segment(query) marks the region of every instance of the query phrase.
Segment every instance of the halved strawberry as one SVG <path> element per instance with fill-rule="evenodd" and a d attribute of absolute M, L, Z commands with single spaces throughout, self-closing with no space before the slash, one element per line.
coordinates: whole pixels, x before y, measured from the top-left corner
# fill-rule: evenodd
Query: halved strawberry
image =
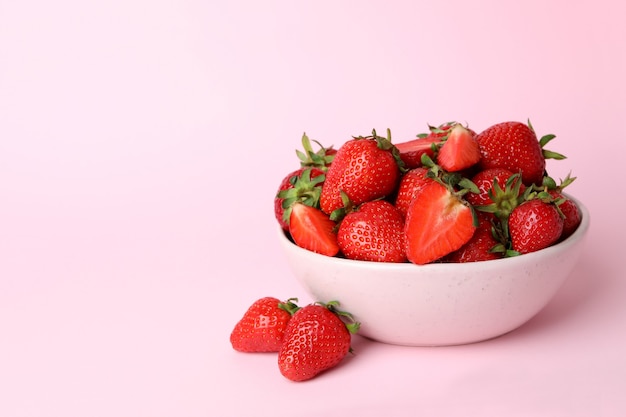
<path fill-rule="evenodd" d="M 460 124 L 456 124 L 451 128 L 447 138 L 439 150 L 437 157 L 438 164 L 445 170 L 449 172 L 457 172 L 469 168 L 478 163 L 481 157 L 479 146 L 470 130 L 464 127 Z"/>
<path fill-rule="evenodd" d="M 494 232 L 496 225 L 492 223 L 492 216 L 487 213 L 481 212 L 476 212 L 479 223 L 478 227 L 470 240 L 459 249 L 444 257 L 444 262 L 457 263 L 476 262 L 503 258 L 505 247 L 496 237 Z"/>
<path fill-rule="evenodd" d="M 291 212 L 291 206 L 296 202 L 300 202 L 312 206 L 318 206 L 321 192 L 321 187 L 324 181 L 325 177 L 324 171 L 316 167 L 311 168 L 301 167 L 284 177 L 280 184 L 274 200 L 274 209 L 275 217 L 284 230 L 288 230 L 288 225 Z"/>
<path fill-rule="evenodd" d="M 427 136 L 396 144 L 396 148 L 398 149 L 400 158 L 403 162 L 406 169 L 410 169 L 422 166 L 421 158 L 423 154 L 426 154 L 433 158 L 435 153 L 436 145 L 442 142 L 441 137 L 431 136 Z"/>
<path fill-rule="evenodd" d="M 289 231 L 292 238 L 297 245 L 305 249 L 321 254 L 329 256 L 334 256 L 339 252 L 339 248 L 336 235 L 334 231 L 336 224 L 330 217 L 319 209 L 302 203 L 297 202 L 292 205 L 289 226 Z"/>
<path fill-rule="evenodd" d="M 460 248 L 471 239 L 476 228 L 472 211 L 468 204 L 459 197 L 448 187 L 439 182 L 435 181 L 423 188 L 412 202 L 407 213 L 405 228 L 406 249 L 407 259 L 416 264 L 425 264 L 435 261 Z"/>

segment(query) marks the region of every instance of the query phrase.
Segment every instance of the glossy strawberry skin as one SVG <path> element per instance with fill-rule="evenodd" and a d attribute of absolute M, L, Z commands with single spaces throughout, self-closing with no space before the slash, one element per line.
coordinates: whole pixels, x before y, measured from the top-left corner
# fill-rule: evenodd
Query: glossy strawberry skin
<path fill-rule="evenodd" d="M 398 263 L 407 261 L 404 249 L 404 220 L 402 215 L 396 207 L 387 201 L 383 200 L 376 200 L 369 202 L 363 203 L 358 209 L 347 214 L 340 223 L 337 235 L 338 244 L 343 255 L 348 259 L 368 261 Z"/>
<path fill-rule="evenodd" d="M 315 178 L 325 174 L 324 171 L 318 168 L 311 168 L 303 167 L 292 172 L 285 176 L 279 185 L 274 201 L 274 211 L 275 217 L 279 224 L 284 230 L 288 230 L 288 223 L 284 217 L 285 208 L 283 206 L 284 199 L 277 196 L 283 191 L 295 188 L 294 184 L 298 185 L 305 170 L 311 169 L 310 178 Z M 302 188 L 301 192 L 307 192 L 312 189 L 307 183 L 304 188 Z M 314 186 L 320 188 L 320 194 L 321 192 L 321 183 Z"/>
<path fill-rule="evenodd" d="M 240 320 L 235 326 L 230 336 L 230 341 L 234 349 L 238 351 L 250 353 L 255 352 L 279 352 L 287 325 L 291 318 L 291 314 L 287 311 L 279 307 L 280 300 L 273 297 L 264 297 L 254 302 L 248 309 Z"/>
<path fill-rule="evenodd" d="M 425 186 L 434 180 L 428 177 L 427 178 L 428 169 L 424 167 L 417 167 L 406 172 L 402 177 L 399 184 L 397 194 L 396 193 L 394 204 L 404 218 L 406 216 L 409 206 L 416 196 Z"/>
<path fill-rule="evenodd" d="M 568 198 L 560 192 L 552 190 L 548 192 L 556 199 L 565 199 L 565 201 L 559 205 L 559 208 L 565 217 L 564 218 L 563 231 L 559 240 L 563 240 L 570 236 L 574 233 L 580 224 L 582 219 L 582 215 L 580 210 L 574 201 Z"/>
<path fill-rule="evenodd" d="M 329 216 L 317 208 L 300 203 L 295 203 L 292 208 L 290 219 L 289 230 L 290 235 L 296 245 L 313 252 L 328 256 L 335 256 L 339 252 L 339 248 L 335 231 L 336 223 L 329 218 Z"/>
<path fill-rule="evenodd" d="M 538 199 L 533 199 L 522 203 L 513 210 L 508 220 L 508 225 L 512 249 L 522 254 L 534 252 L 550 246 L 558 241 L 562 233 L 564 221 L 554 205 Z"/>
<path fill-rule="evenodd" d="M 436 181 L 425 187 L 416 197 L 409 208 L 405 222 L 405 238 L 407 259 L 419 265 L 433 262 L 458 249 L 470 240 L 474 233 L 475 229 L 471 208 L 444 186 Z"/>
<path fill-rule="evenodd" d="M 281 374 L 290 380 L 299 382 L 311 379 L 320 373 L 339 364 L 350 350 L 351 340 L 351 335 L 343 321 L 325 306 L 314 304 L 303 307 L 294 314 L 287 327 L 278 357 L 278 364 Z"/>
<path fill-rule="evenodd" d="M 460 263 L 484 261 L 498 259 L 503 257 L 502 252 L 492 252 L 492 249 L 499 243 L 492 233 L 492 216 L 486 213 L 477 212 L 479 224 L 471 239 L 459 249 L 445 257 L 445 262 L 454 263 Z"/>
<path fill-rule="evenodd" d="M 330 214 L 335 210 L 344 206 L 341 195 L 342 191 L 347 195 L 352 204 L 357 205 L 372 200 L 384 197 L 394 192 L 400 178 L 400 172 L 398 164 L 390 149 L 380 149 L 377 140 L 370 138 L 355 138 L 344 143 L 337 152 L 332 163 L 327 172 L 320 199 L 320 207 L 325 213 Z"/>
<path fill-rule="evenodd" d="M 545 160 L 541 146 L 534 131 L 528 125 L 515 121 L 499 123 L 491 126 L 480 133 L 476 137 L 481 153 L 480 165 L 481 169 L 496 168 L 505 168 L 514 173 L 521 172 L 522 180 L 525 185 L 536 184 L 540 185 L 545 171 Z"/>
<path fill-rule="evenodd" d="M 474 206 L 480 206 L 492 204 L 494 202 L 488 194 L 493 191 L 494 180 L 501 189 L 505 190 L 505 185 L 507 181 L 514 173 L 507 169 L 503 168 L 488 168 L 477 173 L 471 178 L 472 182 L 476 185 L 480 192 L 479 194 L 469 193 L 466 196 L 467 201 Z M 526 187 L 521 183 L 519 194 L 523 193 Z"/>
<path fill-rule="evenodd" d="M 427 154 L 430 158 L 434 158 L 433 144 L 438 145 L 443 141 L 439 135 L 430 135 L 426 137 L 415 139 L 396 144 L 396 148 L 398 149 L 400 157 L 403 162 L 406 169 L 411 169 L 423 166 L 421 160 L 423 154 Z"/>

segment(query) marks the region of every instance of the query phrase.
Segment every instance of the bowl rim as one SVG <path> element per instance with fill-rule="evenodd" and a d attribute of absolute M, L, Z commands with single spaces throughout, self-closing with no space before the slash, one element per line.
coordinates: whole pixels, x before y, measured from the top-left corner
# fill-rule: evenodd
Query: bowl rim
<path fill-rule="evenodd" d="M 325 261 L 356 268 L 374 268 L 387 271 L 394 270 L 407 270 L 416 268 L 425 272 L 431 269 L 435 269 L 439 271 L 472 268 L 482 269 L 488 266 L 508 266 L 512 267 L 529 262 L 538 261 L 550 257 L 552 253 L 558 253 L 579 241 L 585 236 L 590 226 L 590 214 L 586 206 L 579 200 L 568 194 L 563 194 L 569 199 L 575 202 L 581 213 L 581 222 L 573 234 L 562 241 L 541 250 L 517 256 L 491 260 L 461 263 L 432 263 L 420 265 L 409 262 L 396 263 L 354 260 L 338 257 L 332 257 L 316 253 L 300 247 L 288 238 L 287 234 L 279 225 L 277 229 L 280 240 L 285 247 L 304 256 L 315 258 Z"/>

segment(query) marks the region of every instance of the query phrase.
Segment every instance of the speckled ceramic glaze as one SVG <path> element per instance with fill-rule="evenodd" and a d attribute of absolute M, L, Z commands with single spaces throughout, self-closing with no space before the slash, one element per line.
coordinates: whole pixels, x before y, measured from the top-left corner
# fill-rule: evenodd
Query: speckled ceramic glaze
<path fill-rule="evenodd" d="M 351 312 L 361 324 L 360 334 L 378 341 L 393 344 L 415 346 L 440 346 L 472 343 L 496 337 L 516 329 L 534 316 L 548 304 L 571 272 L 578 260 L 589 225 L 589 212 L 583 204 L 575 200 L 582 213 L 582 222 L 576 232 L 563 242 L 540 251 L 516 257 L 484 262 L 457 264 L 432 264 L 420 266 L 412 264 L 388 264 L 341 259 L 319 255 L 296 246 L 280 230 L 279 238 L 292 271 L 308 293 L 317 301 L 339 300 L 342 309 Z"/>

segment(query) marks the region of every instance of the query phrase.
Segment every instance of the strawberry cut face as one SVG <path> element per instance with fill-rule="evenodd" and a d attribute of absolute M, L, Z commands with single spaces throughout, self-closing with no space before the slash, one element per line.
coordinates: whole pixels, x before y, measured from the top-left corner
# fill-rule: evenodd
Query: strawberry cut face
<path fill-rule="evenodd" d="M 477 212 L 479 224 L 474 234 L 470 240 L 458 250 L 453 252 L 445 257 L 446 262 L 460 263 L 484 261 L 498 259 L 504 256 L 502 251 L 497 252 L 492 250 L 501 243 L 495 237 L 492 231 L 493 226 L 491 221 L 492 217 L 489 213 Z"/>
<path fill-rule="evenodd" d="M 420 265 L 433 262 L 460 248 L 471 239 L 476 228 L 470 207 L 454 194 L 445 186 L 437 182 L 433 182 L 425 187 L 415 198 L 408 210 L 405 226 L 406 252 L 408 259 L 412 262 Z"/>
<path fill-rule="evenodd" d="M 323 180 L 324 171 L 317 168 L 305 168 L 303 167 L 288 174 L 281 182 L 274 200 L 274 211 L 276 219 L 284 231 L 289 229 L 289 218 L 291 211 L 291 206 L 295 202 L 302 202 L 308 205 L 314 206 L 318 204 Z M 285 199 L 289 203 L 285 208 Z"/>
<path fill-rule="evenodd" d="M 339 248 L 334 230 L 336 224 L 324 213 L 320 210 L 314 207 L 308 206 L 302 203 L 295 203 L 292 207 L 289 226 L 289 232 L 296 245 L 308 250 L 324 255 L 331 256 L 335 256 L 339 252 Z"/>
<path fill-rule="evenodd" d="M 430 158 L 434 157 L 434 152 L 433 147 L 442 142 L 441 137 L 437 137 L 427 136 L 429 137 L 420 138 L 396 144 L 396 148 L 398 149 L 400 157 L 405 165 L 405 168 L 410 169 L 416 168 L 422 165 L 421 159 L 423 154 L 427 154 Z"/>
<path fill-rule="evenodd" d="M 437 158 L 438 164 L 445 170 L 449 172 L 457 172 L 471 167 L 479 161 L 481 157 L 480 150 L 478 144 L 475 140 L 472 133 L 467 129 L 458 123 L 451 129 L 447 139 L 444 143 L 439 151 Z"/>

